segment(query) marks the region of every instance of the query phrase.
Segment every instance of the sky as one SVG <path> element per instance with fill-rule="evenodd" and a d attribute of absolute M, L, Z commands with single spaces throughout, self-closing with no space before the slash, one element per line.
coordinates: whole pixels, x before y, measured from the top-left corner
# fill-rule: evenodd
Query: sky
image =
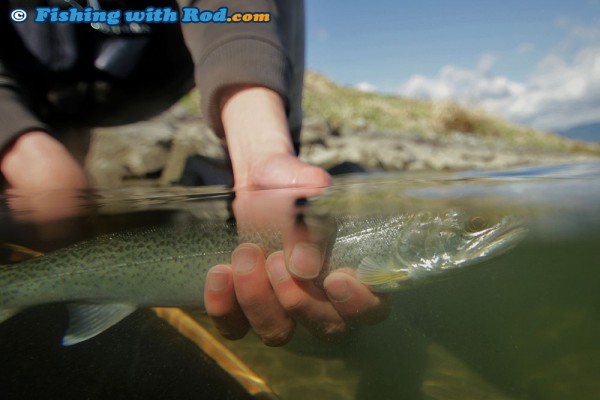
<path fill-rule="evenodd" d="M 467 105 L 475 105 L 524 125 L 547 130 L 562 130 L 573 126 L 600 121 L 600 0 L 451 0 L 392 1 L 387 0 L 354 1 L 350 0 L 306 0 L 307 40 L 307 68 L 324 74 L 337 83 L 354 86 L 361 89 L 427 99 L 453 99 Z"/>

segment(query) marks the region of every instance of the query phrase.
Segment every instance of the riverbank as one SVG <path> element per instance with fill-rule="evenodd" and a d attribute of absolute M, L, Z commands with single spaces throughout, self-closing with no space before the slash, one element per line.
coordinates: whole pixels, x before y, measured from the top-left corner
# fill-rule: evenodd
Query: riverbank
<path fill-rule="evenodd" d="M 362 92 L 356 89 L 337 85 L 321 75 L 309 72 L 306 76 L 304 101 L 305 117 L 300 158 L 309 162 L 327 168 L 349 161 L 370 170 L 397 171 L 495 169 L 528 165 L 583 161 L 600 157 L 600 146 L 573 141 L 551 134 L 517 126 L 478 110 L 470 110 L 448 102 L 436 103 Z M 200 155 L 212 160 L 221 160 L 225 158 L 224 146 L 209 129 L 199 111 L 199 94 L 193 92 L 169 110 L 154 119 L 120 127 L 96 129 L 92 131 L 90 150 L 85 165 L 95 184 L 102 187 L 115 187 L 131 184 L 168 185 L 180 181 L 187 157 Z"/>

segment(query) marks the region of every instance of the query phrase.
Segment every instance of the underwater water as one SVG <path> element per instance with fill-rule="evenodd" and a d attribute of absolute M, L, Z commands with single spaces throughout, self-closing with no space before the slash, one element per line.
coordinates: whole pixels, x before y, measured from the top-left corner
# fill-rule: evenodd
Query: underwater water
<path fill-rule="evenodd" d="M 293 341 L 282 348 L 268 348 L 251 334 L 237 342 L 222 341 L 273 390 L 254 398 L 310 399 L 597 399 L 600 392 L 600 162 L 488 172 L 354 175 L 337 178 L 334 186 L 299 204 L 307 219 L 326 220 L 343 216 L 404 215 L 468 215 L 467 221 L 509 220 L 526 230 L 509 248 L 485 258 L 483 262 L 391 294 L 392 312 L 386 321 L 374 326 L 354 326 L 339 343 L 322 343 L 299 330 Z M 0 324 L 0 393 L 2 398 L 47 397 L 147 397 L 253 398 L 231 376 L 197 347 L 148 310 L 140 310 L 100 335 L 80 344 L 63 348 L 60 343 L 69 321 L 61 303 L 31 307 Z M 77 215 L 35 224 L 28 219 L 39 203 L 50 203 L 49 194 L 40 202 L 30 202 L 14 211 L 20 194 L 6 193 L 1 218 L 1 241 L 45 252 L 103 233 L 167 222 L 173 225 L 190 218 L 227 220 L 232 196 L 225 188 L 137 188 L 76 194 Z M 437 233 L 411 239 L 415 245 L 403 248 L 402 258 L 410 262 L 438 250 Z M 214 332 L 202 311 L 189 306 L 184 310 Z M 15 256 L 10 249 L 5 250 L 5 259 Z"/>

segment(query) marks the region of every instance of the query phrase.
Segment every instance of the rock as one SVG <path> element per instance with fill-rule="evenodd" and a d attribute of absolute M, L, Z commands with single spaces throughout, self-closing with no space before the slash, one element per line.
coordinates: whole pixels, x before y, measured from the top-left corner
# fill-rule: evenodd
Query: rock
<path fill-rule="evenodd" d="M 112 187 L 121 186 L 125 182 L 144 180 L 163 185 L 170 185 L 181 177 L 186 160 L 190 156 L 198 154 L 217 159 L 225 159 L 225 152 L 223 143 L 198 115 L 193 115 L 187 108 L 177 103 L 173 108 L 155 119 L 122 126 L 106 128 L 97 128 L 92 131 L 90 147 L 86 161 L 86 169 L 94 185 L 102 187 Z"/>
<path fill-rule="evenodd" d="M 370 126 L 363 118 L 359 118 L 349 123 L 342 124 L 337 131 L 339 136 L 352 136 L 368 134 L 375 132 L 372 126 Z"/>
<path fill-rule="evenodd" d="M 330 125 L 327 119 L 322 117 L 317 118 L 308 118 L 303 121 L 301 141 L 302 146 L 310 145 L 316 143 L 320 143 L 332 134 Z"/>
<path fill-rule="evenodd" d="M 174 135 L 173 131 L 169 125 L 157 121 L 151 122 L 145 121 L 137 123 L 113 128 L 97 128 L 92 131 L 90 147 L 86 161 L 86 167 L 91 180 L 96 186 L 107 187 L 119 185 L 122 181 L 128 178 L 142 178 L 149 174 L 160 172 L 163 168 L 168 157 Z"/>
<path fill-rule="evenodd" d="M 443 124 L 446 131 L 450 125 L 456 131 L 452 134 L 418 134 L 407 132 L 378 131 L 361 120 L 353 121 L 334 129 L 326 118 L 311 118 L 304 121 L 304 129 L 301 138 L 301 160 L 327 168 L 346 162 L 351 162 L 362 166 L 368 170 L 442 170 L 495 169 L 524 165 L 579 161 L 594 158 L 590 155 L 543 151 L 521 147 L 459 131 L 468 128 L 460 124 L 462 110 L 440 102 L 435 111 L 437 123 Z M 213 160 L 223 160 L 226 156 L 223 141 L 216 137 L 200 116 L 193 114 L 190 109 L 178 104 L 157 119 L 115 128 L 102 128 L 93 130 L 90 149 L 86 162 L 86 166 L 94 183 L 99 186 L 107 187 L 123 185 L 124 181 L 140 180 L 154 184 L 170 185 L 181 178 L 186 160 L 191 156 L 200 155 Z"/>
<path fill-rule="evenodd" d="M 170 153 L 166 161 L 164 169 L 158 182 L 163 185 L 168 185 L 180 179 L 182 175 L 185 164 L 188 157 L 196 155 L 202 155 L 210 158 L 219 159 L 225 159 L 225 153 L 224 144 L 216 136 L 213 132 L 202 120 L 196 119 L 189 124 L 185 124 L 180 126 L 176 133 Z"/>

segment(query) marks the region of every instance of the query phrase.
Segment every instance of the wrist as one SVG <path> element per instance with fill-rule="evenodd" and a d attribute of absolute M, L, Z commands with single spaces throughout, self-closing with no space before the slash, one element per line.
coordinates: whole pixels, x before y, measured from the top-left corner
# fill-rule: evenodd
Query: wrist
<path fill-rule="evenodd" d="M 220 107 L 225 136 L 232 164 L 236 187 L 251 186 L 252 182 L 253 168 L 266 159 L 282 155 L 294 155 L 293 147 L 288 126 L 284 103 L 279 94 L 267 88 L 250 86 L 242 86 L 229 89 L 221 97 Z"/>

